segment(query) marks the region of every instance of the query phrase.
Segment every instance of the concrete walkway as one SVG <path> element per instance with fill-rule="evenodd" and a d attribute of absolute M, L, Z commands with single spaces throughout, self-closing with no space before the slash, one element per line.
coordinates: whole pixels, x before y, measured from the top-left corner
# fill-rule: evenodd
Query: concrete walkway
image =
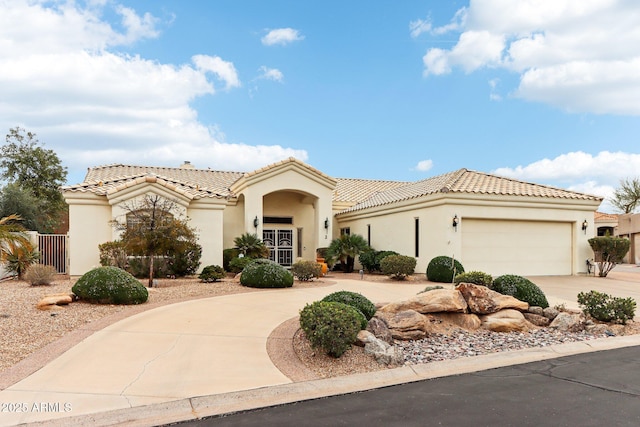
<path fill-rule="evenodd" d="M 602 343 L 578 343 L 551 348 L 491 355 L 414 367 L 407 367 L 334 379 L 292 384 L 272 363 L 266 351 L 267 338 L 278 325 L 296 315 L 303 306 L 337 290 L 358 291 L 375 302 L 392 301 L 413 296 L 426 286 L 395 283 L 375 283 L 341 279 L 338 284 L 329 287 L 271 290 L 203 299 L 165 306 L 138 314 L 114 324 L 92 335 L 38 371 L 0 393 L 0 403 L 13 405 L 0 411 L 0 425 L 4 426 L 60 419 L 66 417 L 75 417 L 61 421 L 59 425 L 111 425 L 119 421 L 132 425 L 152 425 L 230 411 L 348 392 L 442 376 L 602 349 L 640 345 L 640 336 L 605 339 Z M 551 304 L 563 303 L 574 307 L 577 292 L 597 289 L 621 296 L 631 296 L 640 301 L 640 282 L 579 276 L 533 278 L 547 294 Z"/>

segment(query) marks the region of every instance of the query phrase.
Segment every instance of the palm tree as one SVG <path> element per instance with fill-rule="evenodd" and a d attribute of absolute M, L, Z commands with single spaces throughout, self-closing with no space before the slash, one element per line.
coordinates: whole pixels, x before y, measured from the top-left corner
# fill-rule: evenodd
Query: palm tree
<path fill-rule="evenodd" d="M 9 258 L 19 252 L 31 253 L 34 249 L 30 241 L 28 236 L 24 233 L 25 229 L 16 222 L 21 220 L 20 216 L 14 214 L 0 219 L 0 262 L 4 263 Z"/>
<path fill-rule="evenodd" d="M 267 258 L 269 255 L 269 249 L 264 243 L 256 234 L 246 233 L 234 239 L 235 248 L 242 254 L 250 258 Z"/>
<path fill-rule="evenodd" d="M 329 256 L 333 257 L 341 262 L 343 272 L 349 273 L 353 271 L 354 267 L 355 257 L 366 250 L 369 247 L 367 241 L 361 236 L 356 234 L 352 235 L 344 234 L 331 242 L 327 251 Z"/>

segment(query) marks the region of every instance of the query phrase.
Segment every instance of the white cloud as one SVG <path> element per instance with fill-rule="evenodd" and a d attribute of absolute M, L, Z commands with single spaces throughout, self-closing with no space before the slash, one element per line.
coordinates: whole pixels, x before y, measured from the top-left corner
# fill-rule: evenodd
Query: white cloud
<path fill-rule="evenodd" d="M 197 113 L 190 105 L 196 98 L 215 94 L 218 85 L 226 90 L 242 86 L 234 64 L 215 55 L 194 55 L 190 64 L 169 64 L 118 52 L 118 48 L 160 35 L 157 18 L 117 4 L 113 1 L 94 1 L 84 8 L 77 2 L 59 2 L 28 0 L 0 1 L 0 127 L 7 132 L 9 128 L 20 126 L 37 133 L 40 140 L 57 153 L 70 172 L 69 181 L 80 181 L 88 166 L 112 163 L 152 164 L 177 166 L 184 160 L 190 160 L 199 167 L 246 171 L 292 156 L 306 161 L 306 151 L 278 146 L 255 146 L 239 143 L 228 143 L 214 127 L 200 123 Z M 121 20 L 112 24 L 101 18 L 108 13 L 107 7 Z"/>
<path fill-rule="evenodd" d="M 614 189 L 618 187 L 621 180 L 636 177 L 640 174 L 640 154 L 617 152 L 602 151 L 594 155 L 578 151 L 560 155 L 552 159 L 543 159 L 524 166 L 498 168 L 491 173 L 526 181 L 545 183 L 556 183 L 554 185 L 571 190 L 599 196 L 609 198 L 613 195 Z M 612 212 L 610 205 L 606 201 L 600 209 Z"/>
<path fill-rule="evenodd" d="M 419 36 L 423 33 L 430 32 L 432 27 L 429 19 L 425 20 L 419 19 L 415 21 L 411 21 L 409 25 L 410 33 L 411 37 L 415 38 Z"/>
<path fill-rule="evenodd" d="M 240 86 L 240 81 L 236 70 L 233 63 L 224 60 L 217 56 L 195 55 L 192 59 L 198 70 L 206 72 L 212 72 L 225 82 L 227 89 Z"/>
<path fill-rule="evenodd" d="M 481 68 L 500 68 L 520 74 L 520 83 L 513 95 L 526 99 L 547 103 L 570 111 L 610 114 L 640 115 L 640 104 L 634 101 L 640 98 L 640 42 L 640 6 L 635 2 L 620 0 L 558 0 L 543 2 L 536 0 L 472 0 L 469 6 L 458 11 L 450 24 L 432 29 L 431 34 L 460 31 L 459 39 L 451 49 L 432 48 L 423 56 L 424 76 L 446 74 L 458 66 L 468 73 Z"/>
<path fill-rule="evenodd" d="M 429 159 L 425 160 L 419 161 L 415 168 L 418 171 L 425 172 L 430 170 L 433 166 L 433 161 Z"/>
<path fill-rule="evenodd" d="M 269 30 L 267 34 L 263 36 L 261 40 L 263 44 L 267 46 L 278 45 L 285 45 L 291 43 L 295 41 L 303 40 L 304 36 L 300 34 L 298 30 L 291 28 L 281 28 L 277 29 Z"/>
<path fill-rule="evenodd" d="M 264 66 L 259 67 L 260 76 L 257 78 L 262 79 L 271 80 L 279 82 L 283 82 L 284 78 L 283 74 L 279 69 L 271 68 Z"/>

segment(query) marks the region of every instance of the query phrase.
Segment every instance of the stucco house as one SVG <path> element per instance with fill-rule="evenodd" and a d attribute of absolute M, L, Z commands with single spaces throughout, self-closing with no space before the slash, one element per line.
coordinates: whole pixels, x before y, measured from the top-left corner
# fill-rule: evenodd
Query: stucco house
<path fill-rule="evenodd" d="M 424 271 L 431 258 L 440 255 L 452 256 L 461 261 L 467 270 L 479 270 L 495 275 L 508 273 L 526 275 L 571 275 L 586 271 L 585 260 L 593 255 L 586 239 L 594 235 L 594 213 L 602 201 L 599 197 L 463 169 L 415 182 L 333 178 L 297 159 L 290 158 L 248 173 L 196 169 L 188 162 L 177 168 L 133 166 L 117 164 L 90 168 L 83 182 L 62 188 L 70 216 L 69 243 L 70 275 L 80 275 L 99 264 L 98 245 L 119 237 L 109 222 L 126 214 L 122 206 L 146 195 L 156 195 L 175 201 L 197 232 L 203 249 L 201 265 L 222 264 L 223 249 L 233 247 L 233 239 L 246 232 L 256 233 L 270 246 L 274 260 L 288 267 L 298 258 L 315 259 L 317 248 L 325 247 L 341 233 L 361 234 L 377 250 L 391 250 L 417 258 L 417 271 Z"/>

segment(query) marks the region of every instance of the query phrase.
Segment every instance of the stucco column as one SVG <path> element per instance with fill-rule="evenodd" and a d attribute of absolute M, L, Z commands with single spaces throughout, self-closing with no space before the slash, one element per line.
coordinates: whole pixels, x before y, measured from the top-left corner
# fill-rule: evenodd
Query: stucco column
<path fill-rule="evenodd" d="M 332 238 L 333 219 L 332 210 L 332 201 L 322 197 L 318 197 L 314 203 L 315 218 L 314 219 L 316 240 L 315 243 L 314 253 L 317 248 L 329 246 Z M 328 228 L 325 228 L 325 221 L 328 221 Z"/>
<path fill-rule="evenodd" d="M 262 238 L 262 232 L 263 226 L 262 222 L 263 218 L 263 195 L 260 193 L 254 193 L 250 191 L 245 191 L 244 194 L 245 199 L 244 222 L 244 226 L 245 232 L 252 234 L 257 234 L 258 238 Z M 254 227 L 254 222 L 257 216 L 258 227 Z"/>

